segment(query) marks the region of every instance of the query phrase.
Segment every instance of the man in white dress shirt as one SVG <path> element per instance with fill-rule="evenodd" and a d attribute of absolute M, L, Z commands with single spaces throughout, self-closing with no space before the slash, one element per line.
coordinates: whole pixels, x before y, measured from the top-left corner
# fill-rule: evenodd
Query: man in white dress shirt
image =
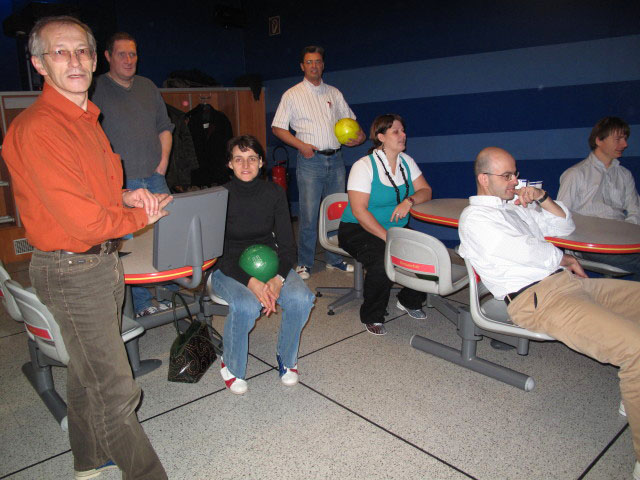
<path fill-rule="evenodd" d="M 272 123 L 272 131 L 280 140 L 298 150 L 296 173 L 296 178 L 299 194 L 299 205 L 298 266 L 296 270 L 303 279 L 308 279 L 314 262 L 317 235 L 319 207 L 323 198 L 334 193 L 345 192 L 345 180 L 346 174 L 341 152 L 341 146 L 334 133 L 335 122 L 343 118 L 356 118 L 340 91 L 322 82 L 322 75 L 324 68 L 324 48 L 317 46 L 307 46 L 302 51 L 300 67 L 304 74 L 304 80 L 286 91 L 283 95 Z M 344 262 L 340 256 L 326 251 L 327 267 L 349 272 L 353 272 L 353 266 Z M 345 145 L 354 146 L 361 144 L 366 138 L 361 128 L 358 137 Z M 296 132 L 295 136 L 289 131 L 290 127 Z"/>
<path fill-rule="evenodd" d="M 560 202 L 554 202 L 544 190 L 526 186 L 516 191 L 518 173 L 514 159 L 507 151 L 490 146 L 479 153 L 474 165 L 478 195 L 470 197 L 470 204 L 462 213 L 459 224 L 460 255 L 470 261 L 485 285 L 497 299 L 504 299 L 511 320 L 516 324 L 533 331 L 548 334 L 575 350 L 602 362 L 618 366 L 622 399 L 632 432 L 636 458 L 640 461 L 640 284 L 623 280 L 588 279 L 576 259 L 545 241 L 544 236 L 568 235 L 575 229 L 569 210 Z M 640 462 L 636 461 L 634 479 L 640 480 Z"/>
<path fill-rule="evenodd" d="M 605 117 L 594 126 L 589 137 L 590 155 L 582 161 L 566 170 L 560 178 L 560 186 L 558 197 L 571 211 L 584 215 L 617 220 L 640 224 L 640 197 L 636 189 L 633 176 L 630 171 L 621 165 L 618 159 L 626 148 L 630 130 L 629 125 L 623 120 L 617 117 Z M 619 267 L 632 273 L 631 280 L 640 281 L 640 254 L 612 254 L 582 253 L 583 258 Z"/>

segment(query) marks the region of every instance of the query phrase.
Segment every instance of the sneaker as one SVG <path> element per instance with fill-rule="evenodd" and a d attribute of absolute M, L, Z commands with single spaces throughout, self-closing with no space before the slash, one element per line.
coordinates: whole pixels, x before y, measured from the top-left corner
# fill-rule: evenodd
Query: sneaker
<path fill-rule="evenodd" d="M 634 470 L 633 471 L 633 479 L 636 480 L 640 480 L 640 462 L 638 461 L 636 461 Z"/>
<path fill-rule="evenodd" d="M 354 266 L 344 261 L 343 261 L 333 265 L 329 264 L 326 265 L 327 269 L 334 269 L 349 273 L 353 272 L 354 270 Z"/>
<path fill-rule="evenodd" d="M 168 301 L 164 301 L 162 302 L 158 302 L 158 310 L 161 311 L 166 311 L 172 309 L 173 305 L 172 302 Z"/>
<path fill-rule="evenodd" d="M 621 399 L 619 407 L 619 414 L 625 417 L 626 417 L 626 411 L 623 403 Z"/>
<path fill-rule="evenodd" d="M 423 320 L 427 318 L 427 316 L 425 312 L 421 309 L 409 309 L 403 306 L 400 302 L 401 301 L 397 301 L 396 307 L 401 310 L 405 312 L 411 317 L 415 319 Z"/>
<path fill-rule="evenodd" d="M 297 266 L 296 269 L 296 273 L 302 278 L 300 279 L 306 280 L 310 278 L 310 271 L 309 267 L 305 266 L 301 265 L 303 266 Z"/>
<path fill-rule="evenodd" d="M 279 374 L 280 378 L 282 382 L 285 386 L 292 386 L 296 385 L 299 381 L 299 372 L 296 364 L 291 368 L 285 367 L 283 363 L 279 354 L 277 354 L 277 358 Z"/>
<path fill-rule="evenodd" d="M 159 307 L 154 306 L 150 306 L 136 313 L 136 318 L 140 317 L 154 314 L 160 311 Z"/>
<path fill-rule="evenodd" d="M 113 470 L 118 468 L 116 464 L 112 460 L 108 460 L 105 464 L 97 468 L 85 471 L 75 471 L 74 476 L 75 480 L 84 480 L 94 478 L 100 475 L 103 471 Z"/>
<path fill-rule="evenodd" d="M 387 334 L 386 327 L 381 323 L 367 323 L 369 324 L 365 324 L 365 327 L 368 332 L 374 335 L 382 336 Z"/>
<path fill-rule="evenodd" d="M 235 377 L 228 369 L 221 358 L 221 368 L 220 372 L 223 379 L 227 388 L 233 393 L 239 395 L 245 394 L 249 386 L 245 380 Z"/>

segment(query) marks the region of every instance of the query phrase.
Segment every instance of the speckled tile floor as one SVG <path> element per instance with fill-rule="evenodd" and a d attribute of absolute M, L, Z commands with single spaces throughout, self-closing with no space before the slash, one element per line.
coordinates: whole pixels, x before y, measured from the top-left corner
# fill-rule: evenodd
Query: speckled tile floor
<path fill-rule="evenodd" d="M 591 360 L 557 343 L 534 343 L 528 356 L 493 350 L 485 340 L 479 344 L 479 355 L 534 376 L 537 388 L 527 393 L 411 348 L 408 340 L 416 333 L 452 346 L 459 346 L 454 326 L 435 310 L 429 310 L 427 321 L 416 321 L 395 308 L 395 298 L 389 302 L 388 336 L 378 338 L 364 332 L 358 318 L 358 305 L 352 304 L 337 309 L 335 315 L 327 316 L 327 306 L 335 297 L 328 295 L 319 298 L 302 335 L 299 364 L 302 382 L 294 388 L 283 387 L 277 378 L 275 355 L 279 315 L 259 320 L 249 339 L 248 393 L 240 398 L 225 391 L 216 362 L 196 386 L 166 382 L 168 349 L 176 334 L 171 324 L 147 331 L 140 341 L 142 358 L 161 358 L 164 366 L 138 380 L 145 394 L 138 414 L 171 479 L 512 479 L 630 479 L 634 458 L 629 428 L 617 412 L 620 397 L 616 369 Z M 0 310 L 0 479 L 72 479 L 72 459 L 67 438 L 19 370 L 29 360 L 23 327 Z M 316 270 L 308 282 L 310 287 L 350 284 L 353 275 L 323 270 L 322 255 L 317 256 Z M 27 285 L 26 265 L 9 265 L 13 277 Z M 57 388 L 64 397 L 65 369 L 53 369 Z M 224 318 L 215 316 L 213 325 L 222 331 Z M 466 291 L 453 296 L 458 303 L 466 303 Z M 121 478 L 118 472 L 105 472 L 104 480 Z"/>

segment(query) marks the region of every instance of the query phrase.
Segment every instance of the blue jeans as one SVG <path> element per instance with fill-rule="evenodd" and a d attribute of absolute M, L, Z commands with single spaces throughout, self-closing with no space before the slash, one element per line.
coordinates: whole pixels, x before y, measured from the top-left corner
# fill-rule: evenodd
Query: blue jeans
<path fill-rule="evenodd" d="M 296 177 L 299 193 L 299 210 L 298 265 L 303 265 L 312 268 L 314 261 L 318 227 L 318 220 L 320 204 L 323 198 L 334 193 L 341 193 L 345 191 L 345 178 L 346 174 L 341 152 L 340 151 L 331 156 L 327 156 L 315 153 L 313 157 L 306 159 L 298 152 L 297 159 Z M 342 261 L 342 256 L 326 251 L 325 257 L 328 264 L 334 265 Z"/>
<path fill-rule="evenodd" d="M 145 188 L 153 193 L 170 193 L 164 176 L 158 173 L 154 173 L 151 177 L 132 179 L 126 179 L 126 188 L 132 190 L 140 188 Z M 138 313 L 151 306 L 153 297 L 152 293 L 145 287 L 134 287 L 131 288 L 134 312 Z M 165 285 L 169 290 L 178 291 L 179 287 L 175 284 Z M 125 238 L 132 238 L 132 235 L 123 237 Z"/>
<path fill-rule="evenodd" d="M 635 281 L 640 281 L 640 254 L 603 254 L 588 252 L 582 252 L 582 257 L 585 259 L 599 262 L 617 267 L 625 270 L 631 272 L 631 276 L 622 277 L 622 278 Z"/>
<path fill-rule="evenodd" d="M 248 354 L 248 337 L 261 313 L 263 307 L 251 290 L 234 279 L 225 275 L 222 271 L 216 270 L 212 275 L 214 289 L 217 294 L 229 303 L 229 311 L 225 323 L 223 337 L 224 363 L 232 374 L 238 378 L 245 379 Z M 296 365 L 301 332 L 308 319 L 315 300 L 314 295 L 295 271 L 290 270 L 277 302 L 282 308 L 282 318 L 279 333 L 277 351 L 286 367 L 290 368 Z"/>
<path fill-rule="evenodd" d="M 43 252 L 35 249 L 31 260 L 29 272 L 31 281 L 39 299 L 46 305 L 59 326 L 69 358 L 67 373 L 67 407 L 69 434 L 75 469 L 81 471 L 93 469 L 112 459 L 123 472 L 123 479 L 167 479 L 166 474 L 159 459 L 137 419 L 136 410 L 141 398 L 141 390 L 133 378 L 120 331 L 121 311 L 124 295 L 124 282 L 122 265 L 117 254 L 63 255 L 59 251 Z"/>

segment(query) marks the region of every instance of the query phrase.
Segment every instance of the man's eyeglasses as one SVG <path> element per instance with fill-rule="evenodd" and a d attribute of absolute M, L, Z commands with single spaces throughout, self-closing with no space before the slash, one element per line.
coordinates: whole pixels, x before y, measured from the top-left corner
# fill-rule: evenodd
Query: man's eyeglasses
<path fill-rule="evenodd" d="M 520 173 L 519 171 L 514 171 L 516 172 L 508 172 L 501 174 L 495 174 L 488 172 L 481 172 L 488 175 L 499 176 L 503 177 L 506 181 L 510 181 L 515 178 L 517 179 L 519 177 Z"/>
<path fill-rule="evenodd" d="M 306 60 L 305 59 L 304 64 L 308 65 L 312 65 L 314 64 L 319 65 L 323 63 L 323 60 L 319 59 L 317 60 Z"/>
<path fill-rule="evenodd" d="M 237 165 L 240 165 L 245 162 L 249 164 L 250 165 L 254 165 L 258 163 L 260 161 L 261 157 L 257 156 L 241 157 L 243 156 L 237 156 L 232 158 L 232 162 Z"/>
<path fill-rule="evenodd" d="M 55 63 L 68 63 L 71 59 L 71 54 L 73 53 L 76 57 L 79 62 L 83 61 L 92 60 L 95 53 L 93 49 L 88 47 L 84 48 L 77 49 L 73 52 L 68 50 L 60 49 L 50 52 L 45 52 L 41 55 L 49 55 Z"/>

